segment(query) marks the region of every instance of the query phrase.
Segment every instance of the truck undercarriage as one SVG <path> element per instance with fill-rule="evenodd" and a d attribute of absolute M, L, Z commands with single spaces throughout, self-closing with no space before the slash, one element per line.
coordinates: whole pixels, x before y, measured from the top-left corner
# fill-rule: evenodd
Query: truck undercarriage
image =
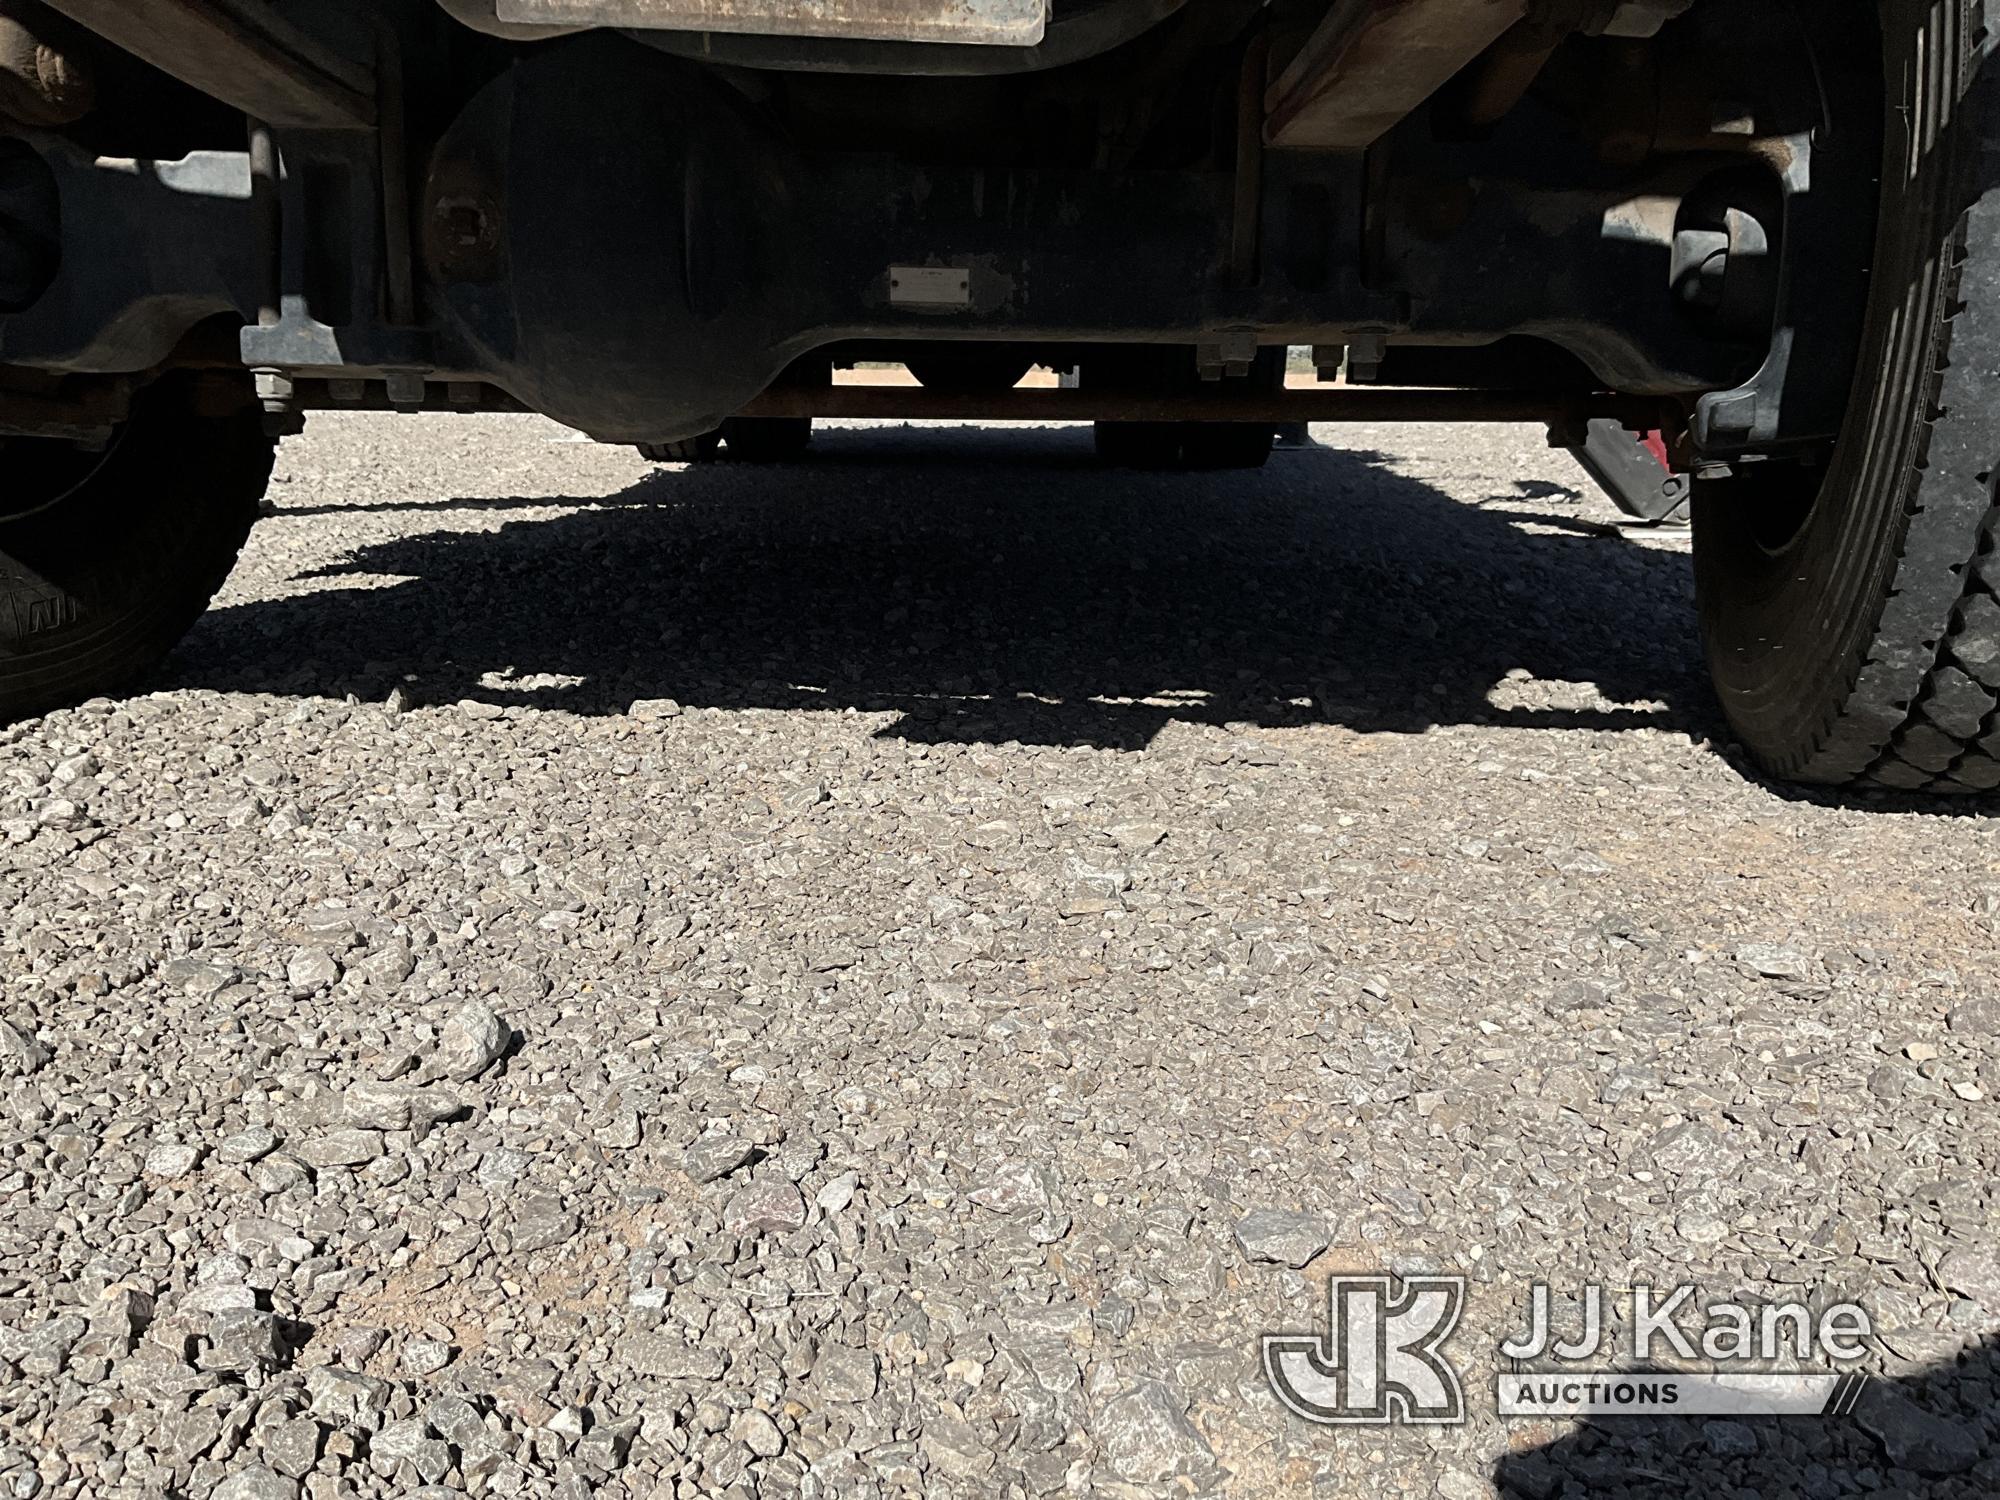
<path fill-rule="evenodd" d="M 1171 422 L 1463 418 L 1544 421 L 1567 443 L 1604 418 L 1663 434 L 1674 468 L 1693 477 L 1708 653 L 1736 729 L 1775 772 L 1804 779 L 1977 792 L 2000 784 L 2000 605 L 1984 580 L 1993 524 L 1985 441 L 2000 418 L 1945 397 L 1950 379 L 1993 381 L 1992 368 L 1946 356 L 1950 334 L 1984 329 L 1982 217 L 1991 176 L 1985 6 L 1764 0 L 824 0 L 379 0 L 373 7 L 251 0 L 0 0 L 0 587 L 9 605 L 0 708 L 20 714 L 111 685 L 148 665 L 200 609 L 248 527 L 240 497 L 215 499 L 204 551 L 158 498 L 104 495 L 124 445 L 146 442 L 253 490 L 269 444 L 316 409 L 536 410 L 606 442 L 696 444 L 732 419 L 796 420 L 856 406 L 824 377 L 859 358 L 905 361 L 924 383 L 916 414 L 1093 418 L 1127 445 Z M 1343 388 L 1287 395 L 1275 352 L 1303 344 Z M 91 538 L 128 510 L 144 553 L 87 566 Z M 1077 370 L 1070 391 L 1013 390 L 1032 363 Z"/>

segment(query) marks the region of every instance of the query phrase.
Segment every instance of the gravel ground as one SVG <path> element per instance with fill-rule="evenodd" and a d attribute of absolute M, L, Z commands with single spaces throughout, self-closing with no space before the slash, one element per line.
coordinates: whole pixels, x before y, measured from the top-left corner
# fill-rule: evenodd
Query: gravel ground
<path fill-rule="evenodd" d="M 1751 778 L 1719 732 L 1697 665 L 1684 537 L 1632 534 L 1534 432 L 1358 429 L 1252 476 L 1125 476 L 1094 469 L 1081 431 L 837 430 L 801 468 L 654 468 L 531 419 L 319 418 L 282 451 L 274 504 L 225 594 L 148 692 L 0 731 L 0 1495 L 378 1496 L 1443 1495 L 1995 1493 L 2000 851 L 1976 811 L 1796 797 Z M 1699 1283 L 1707 1295 L 1862 1297 L 1884 1332 L 1858 1418 L 1504 1424 L 1491 1413 L 1496 1340 L 1519 1325 L 1528 1283 Z M 1286 1416 L 1258 1373 L 1257 1333 L 1314 1326 L 1328 1274 L 1382 1268 L 1466 1273 L 1466 1426 L 1330 1430 Z"/>

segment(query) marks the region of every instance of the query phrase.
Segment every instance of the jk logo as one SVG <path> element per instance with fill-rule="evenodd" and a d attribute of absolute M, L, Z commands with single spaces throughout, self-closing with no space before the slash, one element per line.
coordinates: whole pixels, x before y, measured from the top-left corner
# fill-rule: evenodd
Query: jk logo
<path fill-rule="evenodd" d="M 1265 1334 L 1261 1341 L 1264 1369 L 1275 1394 L 1290 1411 L 1309 1421 L 1326 1424 L 1461 1423 L 1465 1418 L 1464 1395 L 1458 1372 L 1438 1351 L 1464 1311 L 1465 1278 L 1453 1276 L 1413 1276 L 1398 1278 L 1379 1274 L 1329 1279 L 1327 1328 L 1323 1334 Z"/>

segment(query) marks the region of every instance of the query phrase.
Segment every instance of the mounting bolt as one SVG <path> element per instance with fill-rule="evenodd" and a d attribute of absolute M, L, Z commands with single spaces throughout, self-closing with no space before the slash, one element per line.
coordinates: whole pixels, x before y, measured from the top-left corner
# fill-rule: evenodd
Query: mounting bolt
<path fill-rule="evenodd" d="M 1373 384 L 1380 380 L 1380 365 L 1386 356 L 1386 337 L 1379 333 L 1361 333 L 1353 336 L 1347 346 L 1347 360 L 1346 377 L 1349 384 L 1358 385 Z"/>
<path fill-rule="evenodd" d="M 427 398 L 423 371 L 403 370 L 385 371 L 385 382 L 387 398 L 391 405 L 399 407 L 421 407 Z"/>
<path fill-rule="evenodd" d="M 253 370 L 255 395 L 262 410 L 264 431 L 270 436 L 277 437 L 296 435 L 304 430 L 304 417 L 297 405 L 295 385 L 291 377 L 283 371 L 269 368 Z"/>
<path fill-rule="evenodd" d="M 1214 381 L 1225 377 L 1238 378 L 1248 375 L 1256 357 L 1257 347 L 1255 334 L 1247 332 L 1232 332 L 1221 335 L 1218 339 L 1197 343 L 1196 354 L 1199 376 L 1205 381 Z"/>

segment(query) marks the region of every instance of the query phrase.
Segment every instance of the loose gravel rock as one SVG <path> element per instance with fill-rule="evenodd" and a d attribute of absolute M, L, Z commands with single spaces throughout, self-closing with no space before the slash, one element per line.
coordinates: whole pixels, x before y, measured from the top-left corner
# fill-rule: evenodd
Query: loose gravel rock
<path fill-rule="evenodd" d="M 460 1008 L 445 1025 L 430 1070 L 434 1075 L 464 1081 L 474 1079 L 487 1070 L 504 1052 L 510 1036 L 509 1028 L 488 1006 L 475 1001 Z"/>
<path fill-rule="evenodd" d="M 1324 1218 L 1315 1214 L 1265 1208 L 1254 1210 L 1236 1222 L 1233 1237 L 1248 1260 L 1302 1268 L 1329 1245 L 1330 1237 Z"/>
<path fill-rule="evenodd" d="M 694 1183 L 703 1184 L 726 1177 L 751 1161 L 759 1154 L 756 1145 L 727 1133 L 702 1137 L 688 1146 L 682 1155 L 682 1169 Z"/>
<path fill-rule="evenodd" d="M 1790 794 L 1749 778 L 1716 721 L 1698 668 L 1685 536 L 1628 532 L 1536 432 L 1360 429 L 1252 475 L 1120 475 L 1092 465 L 1085 431 L 829 430 L 807 466 L 658 468 L 531 420 L 335 416 L 283 446 L 273 502 L 233 580 L 152 689 L 0 732 L 0 1494 L 354 1500 L 412 1496 L 1434 1496 L 1995 1493 L 2000 869 L 1981 813 Z M 1883 1331 L 1856 1419 L 1503 1424 L 1490 1411 L 1498 1340 L 1518 1330 L 1529 1285 L 1697 1283 L 1704 1297 L 1860 1296 Z M 1341 1432 L 1289 1417 L 1263 1382 L 1258 1334 L 1318 1327 L 1328 1273 L 1384 1269 L 1464 1273 L 1468 1425 Z"/>

